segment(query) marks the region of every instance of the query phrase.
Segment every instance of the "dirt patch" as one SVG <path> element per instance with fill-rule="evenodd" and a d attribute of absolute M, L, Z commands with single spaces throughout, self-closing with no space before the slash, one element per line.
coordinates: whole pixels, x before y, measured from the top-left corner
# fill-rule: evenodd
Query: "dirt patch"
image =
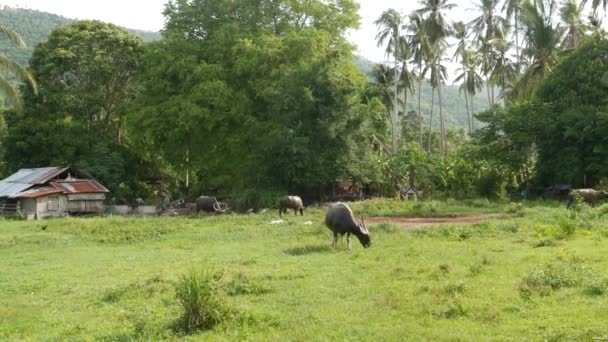
<path fill-rule="evenodd" d="M 477 224 L 489 219 L 498 217 L 501 215 L 493 214 L 489 214 L 487 215 L 483 215 L 448 217 L 371 217 L 365 218 L 365 221 L 375 225 L 385 223 L 392 224 L 400 228 L 408 230 L 435 227 L 445 225 L 456 225 Z"/>

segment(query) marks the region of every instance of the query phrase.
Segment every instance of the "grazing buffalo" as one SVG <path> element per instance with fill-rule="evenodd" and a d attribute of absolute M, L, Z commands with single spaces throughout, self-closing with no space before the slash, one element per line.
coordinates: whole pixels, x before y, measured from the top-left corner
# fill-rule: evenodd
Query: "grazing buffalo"
<path fill-rule="evenodd" d="M 304 206 L 301 198 L 297 196 L 285 196 L 280 199 L 279 204 L 279 211 L 280 217 L 287 212 L 287 209 L 293 209 L 296 216 L 298 212 L 303 216 Z"/>
<path fill-rule="evenodd" d="M 225 213 L 227 210 L 227 205 L 217 201 L 216 197 L 210 196 L 201 196 L 196 199 L 196 212 L 203 211 L 209 213 Z"/>
<path fill-rule="evenodd" d="M 569 196 L 567 207 L 568 208 L 578 200 L 588 203 L 594 206 L 594 205 L 603 200 L 608 199 L 608 192 L 602 190 L 598 191 L 593 189 L 577 189 L 570 191 Z"/>
<path fill-rule="evenodd" d="M 351 250 L 350 234 L 356 235 L 363 247 L 366 248 L 371 246 L 371 239 L 362 217 L 360 222 L 357 222 L 350 207 L 346 204 L 340 202 L 330 205 L 325 218 L 325 224 L 333 233 L 333 246 L 336 246 L 338 234 L 342 236 L 345 234 L 347 235 L 347 248 Z"/>

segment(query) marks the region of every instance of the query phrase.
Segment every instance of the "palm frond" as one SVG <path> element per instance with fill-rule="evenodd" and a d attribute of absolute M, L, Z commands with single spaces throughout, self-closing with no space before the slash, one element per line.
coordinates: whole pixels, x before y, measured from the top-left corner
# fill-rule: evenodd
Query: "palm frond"
<path fill-rule="evenodd" d="M 0 93 L 3 93 L 8 99 L 15 109 L 19 110 L 23 110 L 23 104 L 20 95 L 13 85 L 4 78 L 0 77 Z"/>
<path fill-rule="evenodd" d="M 11 28 L 3 25 L 0 25 L 0 34 L 4 35 L 7 38 L 12 42 L 17 45 L 21 47 L 26 47 L 26 45 L 24 41 L 20 35 L 15 31 Z"/>
<path fill-rule="evenodd" d="M 29 86 L 36 95 L 38 91 L 37 88 L 37 84 L 30 72 L 18 63 L 3 55 L 0 55 L 0 68 L 7 72 L 11 73 Z"/>

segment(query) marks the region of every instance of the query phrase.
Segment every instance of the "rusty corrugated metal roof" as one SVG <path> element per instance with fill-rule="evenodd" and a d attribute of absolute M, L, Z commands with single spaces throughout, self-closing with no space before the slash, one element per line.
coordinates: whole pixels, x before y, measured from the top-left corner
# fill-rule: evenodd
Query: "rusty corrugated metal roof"
<path fill-rule="evenodd" d="M 24 191 L 15 195 L 15 197 L 24 198 L 36 198 L 53 194 L 61 193 L 62 191 L 52 186 L 42 186 L 44 187 L 40 187 Z"/>
<path fill-rule="evenodd" d="M 83 193 L 105 193 L 110 191 L 95 180 L 74 180 L 72 181 L 65 181 L 51 182 L 51 185 L 59 189 L 64 193 L 68 194 Z"/>
<path fill-rule="evenodd" d="M 69 169 L 69 167 L 45 167 L 47 168 L 26 169 L 22 169 L 4 180 L 0 181 L 0 197 L 16 198 L 16 195 L 36 185 L 40 185 L 45 183 Z"/>

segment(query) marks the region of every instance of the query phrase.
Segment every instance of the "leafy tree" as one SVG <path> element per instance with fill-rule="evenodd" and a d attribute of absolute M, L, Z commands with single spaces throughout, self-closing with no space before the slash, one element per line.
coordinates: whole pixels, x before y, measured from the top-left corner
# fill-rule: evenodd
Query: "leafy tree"
<path fill-rule="evenodd" d="M 101 179 L 112 186 L 123 176 L 135 173 L 128 162 L 133 159 L 126 150 L 118 147 L 127 143 L 125 125 L 128 105 L 134 94 L 134 78 L 139 69 L 140 61 L 143 51 L 141 39 L 113 25 L 95 21 L 82 21 L 54 30 L 48 41 L 36 47 L 30 66 L 38 84 L 39 96 L 32 90 L 25 91 L 25 111 L 18 115 L 11 115 L 7 118 L 9 131 L 6 140 L 7 149 L 6 156 L 10 168 L 72 164 L 83 166 L 90 169 L 106 168 Z M 98 159 L 100 151 L 111 151 L 120 152 L 111 155 L 115 160 L 111 163 Z"/>
<path fill-rule="evenodd" d="M 601 35 L 596 35 L 582 43 L 580 47 L 564 58 L 538 89 L 536 98 L 539 102 L 550 106 L 550 110 L 541 112 L 545 114 L 532 121 L 539 133 L 538 138 L 539 158 L 538 163 L 539 179 L 542 183 L 567 182 L 576 186 L 593 185 L 608 176 L 608 151 L 606 147 L 606 132 L 608 128 L 607 104 L 606 100 L 608 92 L 606 77 L 608 61 L 605 52 L 608 48 L 608 41 Z"/>
<path fill-rule="evenodd" d="M 162 40 L 147 47 L 141 91 L 134 106 L 135 113 L 130 122 L 133 141 L 140 151 L 183 181 L 188 174 L 194 185 L 193 191 L 209 191 L 220 188 L 224 194 L 236 194 L 251 189 L 297 192 L 307 197 L 317 197 L 324 187 L 343 177 L 362 183 L 374 177 L 374 159 L 372 155 L 372 138 L 377 131 L 380 113 L 378 100 L 364 98 L 365 80 L 353 64 L 352 47 L 344 38 L 345 30 L 358 24 L 357 7 L 352 1 L 198 1 L 174 1 L 166 8 L 167 26 Z"/>

